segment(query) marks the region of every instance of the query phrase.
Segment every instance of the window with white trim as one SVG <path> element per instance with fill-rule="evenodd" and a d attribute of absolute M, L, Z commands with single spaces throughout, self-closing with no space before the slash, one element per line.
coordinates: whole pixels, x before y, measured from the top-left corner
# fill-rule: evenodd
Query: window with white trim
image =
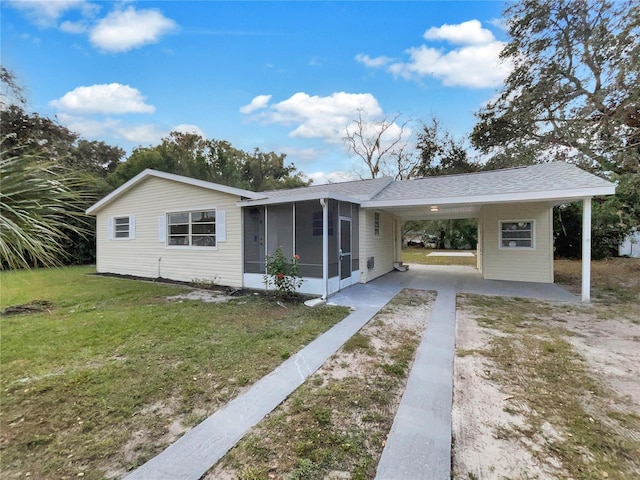
<path fill-rule="evenodd" d="M 376 237 L 380 237 L 380 213 L 378 212 L 374 212 L 374 236 Z"/>
<path fill-rule="evenodd" d="M 167 224 L 168 246 L 212 247 L 216 247 L 216 210 L 204 210 L 202 211 L 197 211 L 175 212 L 167 214 Z"/>
<path fill-rule="evenodd" d="M 121 215 L 119 216 L 109 217 L 107 221 L 107 235 L 109 240 L 131 240 L 135 239 L 135 217 L 132 215 Z"/>
<path fill-rule="evenodd" d="M 501 249 L 534 249 L 534 220 L 518 220 L 516 221 L 499 221 L 500 232 L 499 247 Z"/>
<path fill-rule="evenodd" d="M 129 239 L 130 233 L 130 216 L 124 217 L 114 217 L 113 223 L 114 227 L 114 239 Z"/>

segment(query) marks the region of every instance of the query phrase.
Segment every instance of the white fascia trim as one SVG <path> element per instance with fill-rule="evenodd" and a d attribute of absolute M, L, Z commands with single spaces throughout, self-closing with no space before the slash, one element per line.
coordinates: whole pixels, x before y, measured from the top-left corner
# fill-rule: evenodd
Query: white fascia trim
<path fill-rule="evenodd" d="M 454 197 L 426 198 L 399 200 L 391 200 L 365 201 L 360 204 L 364 208 L 376 208 L 393 207 L 414 206 L 447 205 L 454 204 L 458 205 L 473 204 L 484 204 L 514 202 L 555 201 L 566 201 L 579 200 L 586 197 L 609 195 L 615 194 L 615 185 L 608 186 L 560 191 L 547 191 L 520 193 L 497 194 Z"/>
<path fill-rule="evenodd" d="M 255 199 L 264 198 L 263 194 L 258 193 L 214 183 L 174 174 L 158 171 L 151 169 L 146 169 L 134 177 L 86 210 L 86 214 L 93 214 L 119 196 L 143 180 L 148 177 L 155 177 L 203 188 L 233 195 Z"/>
<path fill-rule="evenodd" d="M 313 192 L 311 193 L 300 193 L 292 195 L 287 195 L 253 200 L 244 200 L 237 202 L 237 205 L 241 207 L 250 206 L 255 206 L 281 204 L 306 201 L 310 201 L 324 199 L 330 199 L 340 201 L 348 202 L 360 205 L 363 201 L 352 197 L 333 193 L 321 192 Z"/>

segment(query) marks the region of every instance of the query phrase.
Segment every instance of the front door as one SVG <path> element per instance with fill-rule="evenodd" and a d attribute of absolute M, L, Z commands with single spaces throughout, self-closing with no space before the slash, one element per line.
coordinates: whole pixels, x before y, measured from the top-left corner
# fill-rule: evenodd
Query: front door
<path fill-rule="evenodd" d="M 351 219 L 346 217 L 340 217 L 340 247 L 339 254 L 340 276 L 340 287 L 341 289 L 351 285 L 352 256 L 351 233 Z"/>

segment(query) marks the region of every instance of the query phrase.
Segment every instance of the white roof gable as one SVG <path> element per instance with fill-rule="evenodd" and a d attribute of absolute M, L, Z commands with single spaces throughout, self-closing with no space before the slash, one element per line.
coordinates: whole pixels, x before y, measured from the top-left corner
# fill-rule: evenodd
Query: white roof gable
<path fill-rule="evenodd" d="M 219 192 L 227 193 L 241 197 L 255 199 L 264 197 L 264 195 L 246 190 L 223 185 L 174 174 L 149 169 L 145 169 L 144 171 L 137 175 L 86 210 L 86 214 L 94 214 L 103 207 L 110 203 L 125 192 L 132 188 L 145 179 L 151 177 L 155 177 L 186 184 Z"/>

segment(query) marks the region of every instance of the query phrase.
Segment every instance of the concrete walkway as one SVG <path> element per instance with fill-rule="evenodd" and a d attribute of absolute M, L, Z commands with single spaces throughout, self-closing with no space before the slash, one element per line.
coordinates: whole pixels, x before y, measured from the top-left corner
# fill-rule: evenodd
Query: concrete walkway
<path fill-rule="evenodd" d="M 356 310 L 256 383 L 248 391 L 237 397 L 200 424 L 189 431 L 172 445 L 127 476 L 126 480 L 198 480 L 240 440 L 249 430 L 283 401 L 313 373 L 353 335 L 361 328 L 392 298 L 399 292 L 400 288 L 391 284 L 378 287 L 374 285 L 359 285 L 349 288 L 351 292 L 348 305 Z"/>
<path fill-rule="evenodd" d="M 365 285 L 360 284 L 347 288 L 330 298 L 331 303 L 354 307 L 355 311 L 255 384 L 246 392 L 227 404 L 158 455 L 127 476 L 127 480 L 197 480 L 220 459 L 256 424 L 283 401 L 403 288 L 410 288 L 439 291 L 421 344 L 378 468 L 377 479 L 450 479 L 451 412 L 454 349 L 455 345 L 455 299 L 458 292 L 548 299 L 575 302 L 578 298 L 555 285 L 493 281 L 483 280 L 475 269 L 468 267 L 422 266 L 412 265 L 408 272 L 393 272 Z"/>

